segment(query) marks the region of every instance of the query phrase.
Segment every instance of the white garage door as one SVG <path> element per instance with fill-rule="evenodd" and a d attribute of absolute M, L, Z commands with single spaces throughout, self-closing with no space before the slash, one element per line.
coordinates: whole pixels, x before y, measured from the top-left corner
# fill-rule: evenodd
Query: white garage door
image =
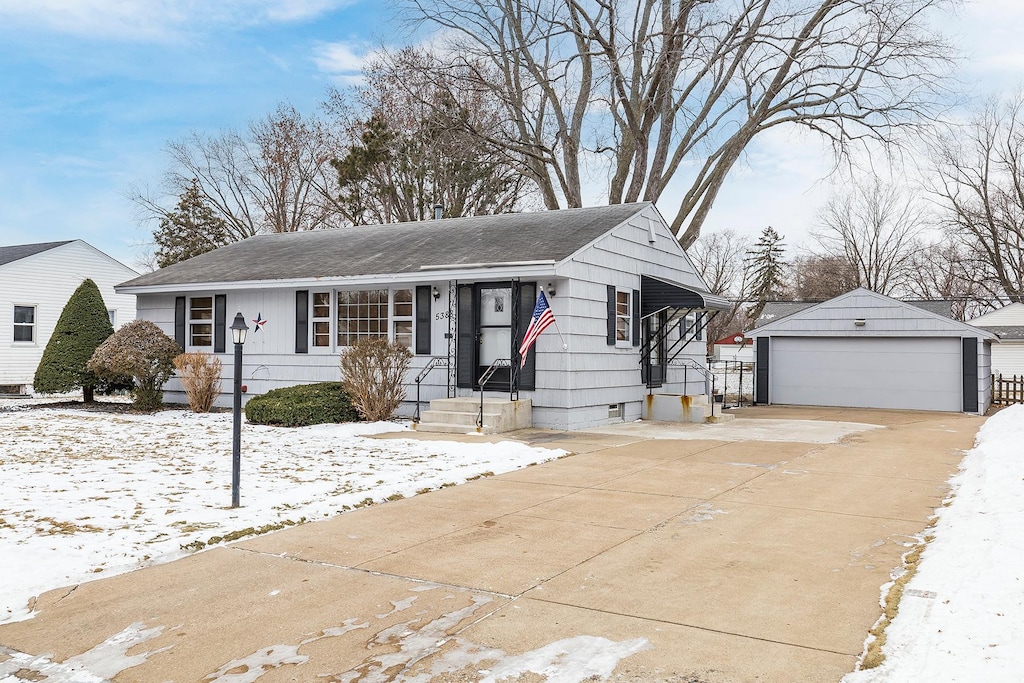
<path fill-rule="evenodd" d="M 769 402 L 777 404 L 810 405 L 949 411 L 960 412 L 963 406 L 961 344 L 960 338 L 825 338 L 773 337 L 771 341 L 769 369 Z"/>

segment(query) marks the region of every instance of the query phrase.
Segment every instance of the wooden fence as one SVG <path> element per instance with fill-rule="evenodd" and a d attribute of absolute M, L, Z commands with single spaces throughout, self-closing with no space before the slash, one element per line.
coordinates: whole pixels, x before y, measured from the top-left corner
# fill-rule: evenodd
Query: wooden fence
<path fill-rule="evenodd" d="M 1015 375 L 1006 379 L 1001 375 L 992 375 L 993 404 L 1000 405 L 1008 405 L 1016 403 L 1024 403 L 1024 375 L 1020 376 Z"/>

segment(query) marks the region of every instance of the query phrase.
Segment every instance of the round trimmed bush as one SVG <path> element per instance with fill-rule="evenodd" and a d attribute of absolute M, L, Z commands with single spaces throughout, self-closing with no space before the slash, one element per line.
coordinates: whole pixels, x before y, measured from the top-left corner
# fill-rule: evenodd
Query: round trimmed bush
<path fill-rule="evenodd" d="M 265 394 L 254 397 L 247 402 L 244 408 L 247 420 L 251 423 L 268 425 L 294 427 L 328 423 L 360 422 L 360 415 L 353 406 L 350 397 L 340 382 L 325 382 L 308 385 L 299 385 L 271 390 Z"/>

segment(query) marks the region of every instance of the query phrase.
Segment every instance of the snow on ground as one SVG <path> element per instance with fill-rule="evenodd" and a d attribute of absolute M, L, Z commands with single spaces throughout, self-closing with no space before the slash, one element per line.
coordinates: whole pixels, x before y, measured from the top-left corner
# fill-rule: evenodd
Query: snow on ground
<path fill-rule="evenodd" d="M 1024 679 L 1024 479 L 1024 404 L 1005 408 L 987 420 L 979 432 L 975 446 L 961 462 L 961 471 L 953 478 L 953 496 L 948 506 L 941 509 L 933 540 L 925 549 L 917 574 L 907 583 L 897 616 L 887 630 L 886 658 L 881 666 L 847 675 L 843 683 L 901 683 L 912 681 L 1009 683 Z"/>
<path fill-rule="evenodd" d="M 0 414 L 0 623 L 30 617 L 29 600 L 48 590 L 175 559 L 187 553 L 181 546 L 253 527 L 321 519 L 361 505 L 399 495 L 406 496 L 489 473 L 500 473 L 564 455 L 563 451 L 533 448 L 517 442 L 469 443 L 365 438 L 370 434 L 404 429 L 393 423 L 322 425 L 294 429 L 245 424 L 242 431 L 241 508 L 231 510 L 231 413 L 199 414 L 174 409 L 149 415 L 103 413 L 69 409 L 28 408 L 22 402 Z"/>

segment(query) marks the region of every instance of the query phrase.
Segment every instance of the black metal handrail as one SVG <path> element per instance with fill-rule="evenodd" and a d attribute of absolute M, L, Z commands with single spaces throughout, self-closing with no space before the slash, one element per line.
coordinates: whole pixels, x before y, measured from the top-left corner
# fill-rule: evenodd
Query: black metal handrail
<path fill-rule="evenodd" d="M 687 381 L 686 373 L 690 369 L 696 370 L 704 377 L 707 397 L 711 403 L 715 380 L 713 373 L 709 368 L 690 358 L 674 358 L 668 362 L 668 366 L 680 367 L 684 367 L 684 379 L 683 383 L 685 388 Z"/>
<path fill-rule="evenodd" d="M 486 384 L 493 376 L 497 369 L 505 367 L 512 368 L 512 359 L 496 359 L 485 371 L 481 376 L 478 383 L 480 390 L 480 407 L 477 418 L 477 424 L 478 428 L 483 428 L 484 393 Z M 512 383 L 510 377 L 510 400 L 512 391 Z"/>
<path fill-rule="evenodd" d="M 420 421 L 420 406 L 421 402 L 420 395 L 420 385 L 423 379 L 434 369 L 438 367 L 448 367 L 450 359 L 446 356 L 436 356 L 431 358 L 425 367 L 418 374 L 415 379 L 416 389 L 416 406 L 413 421 L 417 425 Z"/>

